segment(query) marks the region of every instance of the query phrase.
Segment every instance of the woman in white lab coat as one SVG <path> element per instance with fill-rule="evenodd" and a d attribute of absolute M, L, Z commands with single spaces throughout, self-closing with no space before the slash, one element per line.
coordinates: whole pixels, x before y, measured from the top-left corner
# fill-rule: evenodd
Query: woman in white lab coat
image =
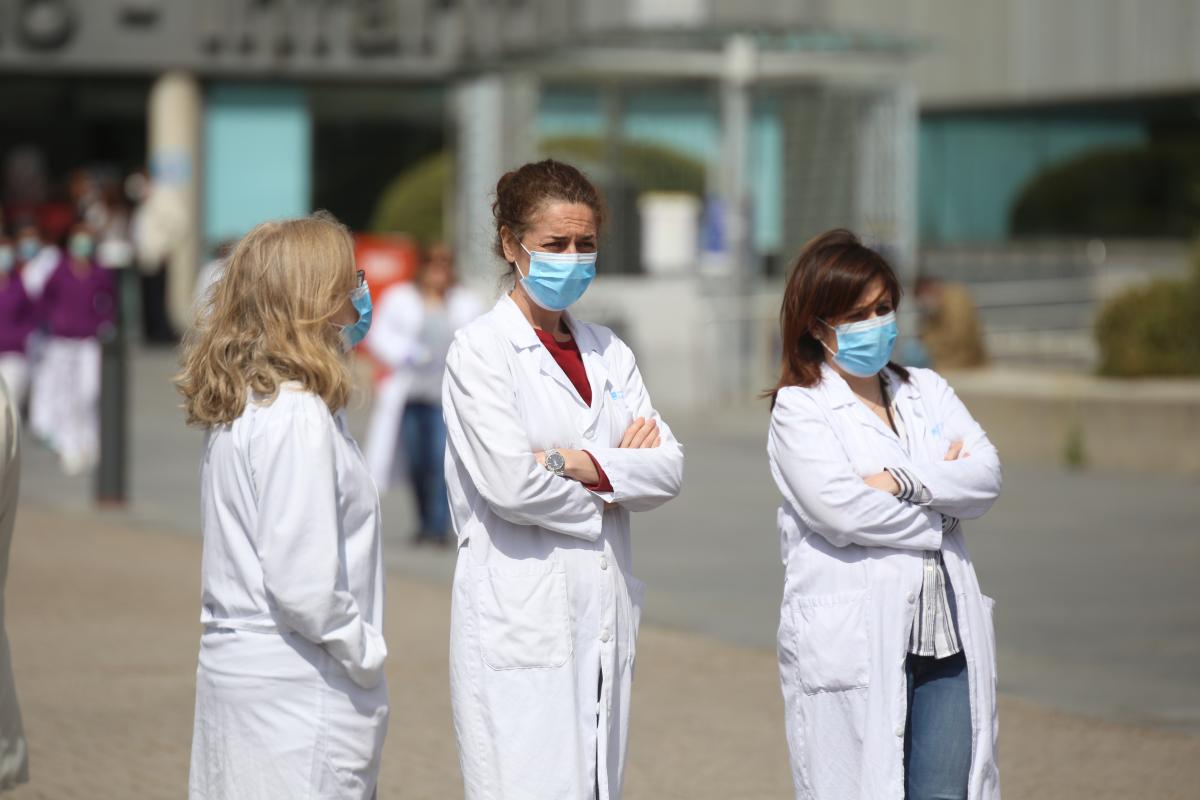
<path fill-rule="evenodd" d="M 514 285 L 489 312 L 459 332 L 449 353 L 443 403 L 448 431 L 448 477 L 453 525 L 460 544 L 453 589 L 451 633 L 451 696 L 467 800 L 576 800 L 620 797 L 627 740 L 631 683 L 644 587 L 633 575 L 629 513 L 654 508 L 678 494 L 684 465 L 681 447 L 652 405 L 630 349 L 607 328 L 579 321 L 564 310 L 582 295 L 594 274 L 602 203 L 594 186 L 572 166 L 545 160 L 506 174 L 498 183 L 495 205 L 497 251 L 511 266 Z"/>
<path fill-rule="evenodd" d="M 999 494 L 1002 475 L 996 449 L 943 378 L 928 369 L 906 369 L 890 362 L 901 287 L 886 260 L 845 231 L 831 231 L 809 242 L 800 253 L 785 291 L 781 316 L 783 372 L 774 393 L 768 448 L 770 468 L 784 500 L 777 514 L 786 576 L 777 645 L 796 798 L 827 800 L 926 800 L 930 798 L 999 799 L 994 637 L 991 600 L 982 594 L 966 546 L 962 522 L 985 514 Z"/>
<path fill-rule="evenodd" d="M 355 265 L 349 232 L 326 214 L 258 225 L 237 244 L 185 348 L 183 371 L 176 382 L 185 399 L 188 422 L 207 428 L 201 472 L 203 546 L 201 635 L 189 792 L 192 799 L 373 798 L 388 715 L 382 630 L 383 582 L 378 498 L 365 461 L 348 430 L 344 412 L 351 380 L 342 352 L 361 340 L 370 324 L 370 295 Z"/>
<path fill-rule="evenodd" d="M 472 292 L 457 284 L 451 251 L 444 243 L 431 244 L 412 283 L 397 284 L 383 293 L 366 343 L 367 349 L 388 371 L 378 385 L 364 450 L 377 486 L 387 490 L 402 476 L 408 476 L 419 513 L 418 542 L 446 543 L 450 523 L 444 472 L 445 430 L 441 405 L 441 392 L 446 356 L 455 332 L 478 316 L 482 309 Z"/>

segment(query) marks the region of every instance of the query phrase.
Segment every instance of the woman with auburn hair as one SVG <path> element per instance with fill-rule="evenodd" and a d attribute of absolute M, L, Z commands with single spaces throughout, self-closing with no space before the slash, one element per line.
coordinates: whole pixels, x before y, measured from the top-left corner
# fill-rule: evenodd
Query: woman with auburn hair
<path fill-rule="evenodd" d="M 771 473 L 784 498 L 778 516 L 786 579 L 779 626 L 778 650 L 795 797 L 819 800 L 947 799 L 997 800 L 995 657 L 991 599 L 981 594 L 959 521 L 984 515 L 1000 493 L 1001 473 L 997 451 L 943 378 L 931 370 L 906 368 L 891 362 L 901 285 L 886 260 L 843 229 L 813 238 L 799 253 L 785 291 L 781 313 L 782 375 L 774 391 L 768 450 Z"/>
<path fill-rule="evenodd" d="M 364 337 L 371 318 L 370 295 L 354 260 L 350 233 L 328 214 L 260 224 L 237 243 L 187 342 L 177 386 L 184 397 L 188 423 L 206 428 L 201 477 L 203 546 L 201 634 L 189 792 L 190 798 L 373 798 L 389 711 L 383 665 L 387 652 L 382 633 L 383 579 L 378 496 L 363 457 L 348 430 L 344 410 L 352 385 L 344 353 Z"/>
<path fill-rule="evenodd" d="M 451 701 L 467 800 L 614 800 L 622 794 L 637 634 L 645 586 L 633 576 L 631 513 L 651 510 L 677 495 L 682 481 L 683 449 L 654 408 L 631 349 L 607 328 L 579 320 L 569 309 L 583 296 L 596 272 L 598 238 L 603 208 L 598 190 L 577 168 L 549 159 L 523 166 L 499 178 L 495 199 L 496 253 L 510 265 L 508 289 L 493 309 L 459 331 L 448 354 L 442 404 L 448 429 L 447 472 L 452 519 L 458 545 L 451 610 L 450 661 Z"/>

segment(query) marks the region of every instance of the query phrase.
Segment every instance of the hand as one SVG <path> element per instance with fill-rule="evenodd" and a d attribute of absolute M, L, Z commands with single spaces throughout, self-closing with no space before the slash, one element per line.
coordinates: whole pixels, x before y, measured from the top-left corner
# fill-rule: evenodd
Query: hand
<path fill-rule="evenodd" d="M 658 447 L 661 443 L 661 436 L 655 420 L 637 417 L 626 430 L 618 447 L 630 449 L 641 449 Z"/>
<path fill-rule="evenodd" d="M 862 478 L 869 487 L 877 490 L 885 492 L 893 496 L 898 496 L 901 490 L 900 486 L 888 470 Z"/>
<path fill-rule="evenodd" d="M 952 443 L 944 458 L 945 461 L 954 461 L 960 458 L 969 458 L 971 454 L 963 452 L 964 442 L 960 441 L 957 441 Z"/>

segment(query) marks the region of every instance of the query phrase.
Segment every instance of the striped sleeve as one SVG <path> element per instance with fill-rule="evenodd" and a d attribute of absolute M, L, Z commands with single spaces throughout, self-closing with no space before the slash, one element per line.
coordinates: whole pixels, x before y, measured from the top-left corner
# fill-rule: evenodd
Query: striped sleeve
<path fill-rule="evenodd" d="M 900 488 L 900 493 L 896 496 L 899 500 L 921 506 L 925 506 L 932 502 L 932 494 L 916 476 L 910 470 L 900 467 L 886 467 L 885 469 L 896 481 Z"/>

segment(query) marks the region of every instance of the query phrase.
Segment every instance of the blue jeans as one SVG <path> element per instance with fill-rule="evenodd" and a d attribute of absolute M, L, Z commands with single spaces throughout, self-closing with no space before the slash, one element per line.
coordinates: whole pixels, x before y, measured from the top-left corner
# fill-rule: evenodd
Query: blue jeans
<path fill-rule="evenodd" d="M 908 705 L 905 742 L 906 800 L 966 800 L 971 760 L 972 736 L 968 673 L 964 655 L 960 653 L 943 659 L 909 654 L 906 661 Z"/>
<path fill-rule="evenodd" d="M 419 537 L 445 540 L 449 527 L 449 511 L 444 470 L 444 456 L 446 441 L 446 430 L 440 405 L 420 402 L 406 404 L 401 425 L 401 437 L 406 455 L 409 478 L 418 505 L 420 528 Z"/>

